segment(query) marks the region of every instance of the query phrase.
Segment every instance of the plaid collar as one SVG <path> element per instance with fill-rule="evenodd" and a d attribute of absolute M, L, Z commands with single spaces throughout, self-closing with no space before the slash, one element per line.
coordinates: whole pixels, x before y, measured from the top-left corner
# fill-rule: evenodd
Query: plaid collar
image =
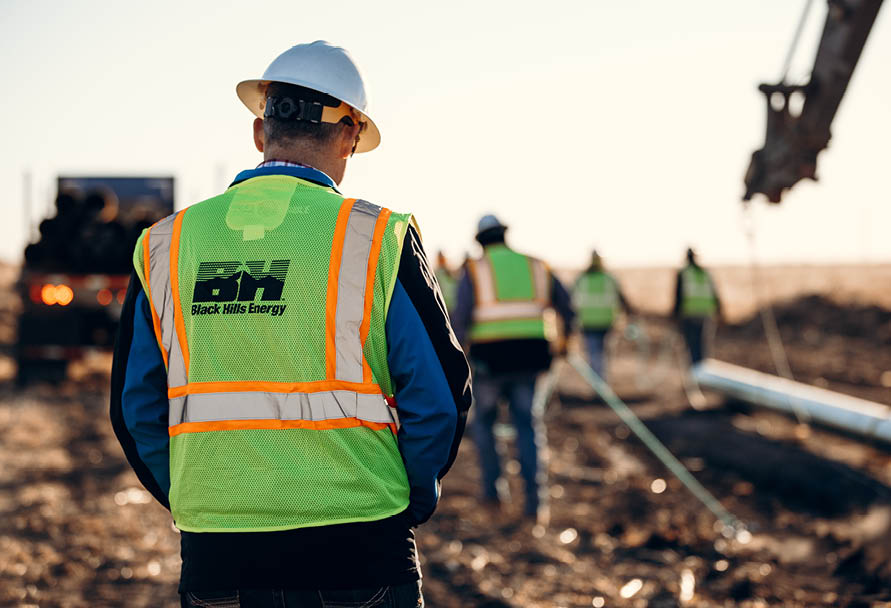
<path fill-rule="evenodd" d="M 240 172 L 231 185 L 234 185 L 254 177 L 269 175 L 287 175 L 312 182 L 330 188 L 339 193 L 336 187 L 336 183 L 325 173 L 308 165 L 286 161 L 270 160 L 260 164 L 257 168 Z"/>

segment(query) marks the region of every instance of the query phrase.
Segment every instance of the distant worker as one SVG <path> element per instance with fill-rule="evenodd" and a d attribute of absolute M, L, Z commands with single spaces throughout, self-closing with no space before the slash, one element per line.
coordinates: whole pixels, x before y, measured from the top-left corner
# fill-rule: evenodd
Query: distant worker
<path fill-rule="evenodd" d="M 543 523 L 547 521 L 546 463 L 542 460 L 545 452 L 546 438 L 541 412 L 533 410 L 533 399 L 537 376 L 550 368 L 552 357 L 551 342 L 556 342 L 558 330 L 549 309 L 555 309 L 562 319 L 563 336 L 568 335 L 574 316 L 568 292 L 542 261 L 512 250 L 505 243 L 506 226 L 493 215 L 486 215 L 479 222 L 476 239 L 484 249 L 480 259 L 469 260 L 458 287 L 457 303 L 453 321 L 457 338 L 468 350 L 474 373 L 475 412 L 471 424 L 472 434 L 478 449 L 482 472 L 483 499 L 492 505 L 499 505 L 502 498 L 508 498 L 497 451 L 493 429 L 498 413 L 498 401 L 506 400 L 516 430 L 518 455 L 525 486 L 524 515 Z"/>
<path fill-rule="evenodd" d="M 707 330 L 721 314 L 721 303 L 715 286 L 708 272 L 698 264 L 696 253 L 689 247 L 686 253 L 687 264 L 677 274 L 673 315 L 678 322 L 689 353 L 691 364 L 695 364 L 707 356 L 706 341 Z"/>
<path fill-rule="evenodd" d="M 454 310 L 457 288 L 457 280 L 450 269 L 446 258 L 444 252 L 439 251 L 437 255 L 437 266 L 435 272 L 437 280 L 440 286 L 447 309 L 450 313 Z"/>
<path fill-rule="evenodd" d="M 337 189 L 352 153 L 374 150 L 381 136 L 368 114 L 363 81 L 350 55 L 340 47 L 319 41 L 295 46 L 275 59 L 261 79 L 244 81 L 236 86 L 239 97 L 254 114 L 254 143 L 265 159 L 258 168 L 241 172 L 225 192 L 156 223 L 140 237 L 134 255 L 135 270 L 124 306 L 113 371 L 111 415 L 117 436 L 143 485 L 170 511 L 181 536 L 183 606 L 421 606 L 423 601 L 412 527 L 428 520 L 437 505 L 441 480 L 454 460 L 471 397 L 469 369 L 430 281 L 430 270 L 412 217 L 341 195 Z"/>
<path fill-rule="evenodd" d="M 621 290 L 618 281 L 609 273 L 604 268 L 601 256 L 595 249 L 592 253 L 590 265 L 575 282 L 573 289 L 573 303 L 578 315 L 578 321 L 591 367 L 600 377 L 606 379 L 607 368 L 604 353 L 606 339 L 619 313 L 624 310 L 628 315 L 634 314 Z"/>

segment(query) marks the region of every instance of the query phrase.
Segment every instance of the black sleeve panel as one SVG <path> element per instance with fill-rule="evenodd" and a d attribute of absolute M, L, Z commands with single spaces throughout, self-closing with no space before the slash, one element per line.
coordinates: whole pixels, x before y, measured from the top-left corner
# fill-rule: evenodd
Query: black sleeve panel
<path fill-rule="evenodd" d="M 132 341 L 136 299 L 142 285 L 134 271 L 131 276 L 121 314 L 120 322 L 115 344 L 111 378 L 110 416 L 113 429 L 128 461 L 142 484 L 165 508 L 170 509 L 169 500 L 138 453 L 135 442 L 124 422 L 122 403 L 122 397 L 129 354 Z"/>
<path fill-rule="evenodd" d="M 452 444 L 448 461 L 439 474 L 440 480 L 451 467 L 457 454 L 459 444 L 463 435 L 467 416 L 472 401 L 470 368 L 451 326 L 444 301 L 434 275 L 429 265 L 419 236 L 414 227 L 409 227 L 406 235 L 399 266 L 398 278 L 419 315 L 437 355 L 449 385 L 458 415 L 455 435 Z"/>

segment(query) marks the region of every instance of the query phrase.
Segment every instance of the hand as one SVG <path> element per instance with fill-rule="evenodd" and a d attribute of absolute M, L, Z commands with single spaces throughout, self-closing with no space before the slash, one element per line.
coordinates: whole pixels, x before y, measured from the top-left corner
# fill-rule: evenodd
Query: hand
<path fill-rule="evenodd" d="M 568 354 L 567 339 L 563 336 L 558 336 L 552 343 L 552 352 L 555 357 L 564 357 Z"/>

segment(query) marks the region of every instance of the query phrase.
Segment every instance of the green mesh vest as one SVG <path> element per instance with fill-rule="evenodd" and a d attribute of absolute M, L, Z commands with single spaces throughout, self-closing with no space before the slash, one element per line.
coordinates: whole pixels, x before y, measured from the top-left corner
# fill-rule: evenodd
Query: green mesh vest
<path fill-rule="evenodd" d="M 717 312 L 717 302 L 714 290 L 708 275 L 703 269 L 689 264 L 681 273 L 682 289 L 681 316 L 686 317 L 709 317 Z"/>
<path fill-rule="evenodd" d="M 265 531 L 382 519 L 406 509 L 410 488 L 396 440 L 398 420 L 392 399 L 393 385 L 387 365 L 385 323 L 404 238 L 411 216 L 396 214 L 361 200 L 345 199 L 331 189 L 286 175 L 253 177 L 154 225 L 141 236 L 134 254 L 134 265 L 150 301 L 156 336 L 168 370 L 171 509 L 177 527 L 189 531 Z"/>
<path fill-rule="evenodd" d="M 576 283 L 573 292 L 573 300 L 578 313 L 581 326 L 584 329 L 601 330 L 611 328 L 619 307 L 618 292 L 613 278 L 604 271 L 594 271 L 583 274 Z"/>
<path fill-rule="evenodd" d="M 547 339 L 552 335 L 544 314 L 550 306 L 549 271 L 543 262 L 513 251 L 503 244 L 486 246 L 482 259 L 470 261 L 469 268 L 474 285 L 476 300 L 470 332 L 470 341 L 476 343 L 512 339 Z"/>

